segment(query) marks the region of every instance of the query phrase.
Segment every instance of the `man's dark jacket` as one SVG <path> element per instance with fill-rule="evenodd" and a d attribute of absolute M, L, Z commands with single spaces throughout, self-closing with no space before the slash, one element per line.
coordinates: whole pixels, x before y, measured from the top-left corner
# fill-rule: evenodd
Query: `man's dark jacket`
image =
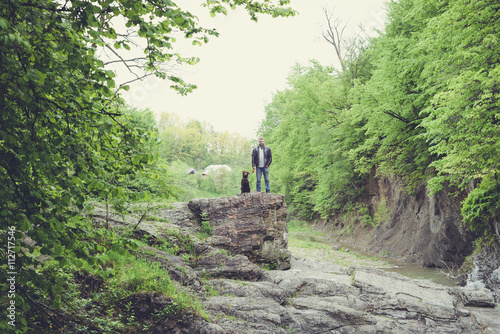
<path fill-rule="evenodd" d="M 264 145 L 264 162 L 265 160 L 264 166 L 270 166 L 272 161 L 272 156 L 271 149 L 267 146 Z M 259 146 L 258 146 L 253 149 L 252 154 L 252 167 L 258 167 L 259 165 Z"/>

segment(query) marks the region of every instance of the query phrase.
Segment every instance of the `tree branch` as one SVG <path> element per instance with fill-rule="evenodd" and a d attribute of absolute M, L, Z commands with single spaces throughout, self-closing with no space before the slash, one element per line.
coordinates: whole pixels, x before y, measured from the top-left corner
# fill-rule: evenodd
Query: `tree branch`
<path fill-rule="evenodd" d="M 401 121 L 407 124 L 411 123 L 411 121 L 399 115 L 398 114 L 391 111 L 383 110 L 382 112 Z"/>
<path fill-rule="evenodd" d="M 342 46 L 344 30 L 346 29 L 347 25 L 345 25 L 340 29 L 341 24 L 341 20 L 337 19 L 332 24 L 332 20 L 333 12 L 330 14 L 324 6 L 323 9 L 327 22 L 328 28 L 326 36 L 324 32 L 322 34 L 326 41 L 333 45 L 335 49 L 337 57 L 340 63 L 343 71 L 346 68 L 344 59 L 342 53 Z"/>

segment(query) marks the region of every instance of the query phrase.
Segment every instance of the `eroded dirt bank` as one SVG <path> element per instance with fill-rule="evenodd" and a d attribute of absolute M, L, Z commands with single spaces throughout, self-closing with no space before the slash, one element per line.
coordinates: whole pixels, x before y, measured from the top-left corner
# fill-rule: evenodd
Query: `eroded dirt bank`
<path fill-rule="evenodd" d="M 368 222 L 363 221 L 363 216 L 354 214 L 344 219 L 340 217 L 330 221 L 322 221 L 315 227 L 323 231 L 333 239 L 340 239 L 368 252 L 399 258 L 412 263 L 418 263 L 424 267 L 455 268 L 461 266 L 465 258 L 473 252 L 473 240 L 477 237 L 463 226 L 460 211 L 460 202 L 464 199 L 465 193 L 459 193 L 447 188 L 431 196 L 424 184 L 417 188 L 414 194 L 409 194 L 402 181 L 394 178 L 372 176 L 367 182 L 366 187 L 367 193 L 363 200 L 364 204 L 368 209 L 370 218 Z"/>

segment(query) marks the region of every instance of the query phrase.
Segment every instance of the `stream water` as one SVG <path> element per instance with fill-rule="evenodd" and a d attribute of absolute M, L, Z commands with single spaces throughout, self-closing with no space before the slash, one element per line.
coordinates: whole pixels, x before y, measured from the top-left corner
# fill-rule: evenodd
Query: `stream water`
<path fill-rule="evenodd" d="M 425 268 L 418 264 L 409 264 L 393 258 L 385 257 L 380 258 L 380 255 L 367 252 L 350 245 L 344 243 L 338 240 L 333 240 L 323 235 L 314 235 L 298 233 L 294 233 L 295 237 L 303 240 L 307 240 L 316 243 L 326 244 L 330 246 L 341 254 L 349 253 L 349 252 L 357 254 L 361 257 L 366 258 L 374 258 L 384 263 L 383 265 L 377 266 L 378 268 L 386 271 L 395 272 L 410 278 L 417 279 L 429 280 L 437 284 L 448 286 L 457 286 L 457 282 L 447 270 L 436 268 Z M 312 250 L 308 250 L 309 254 Z"/>
<path fill-rule="evenodd" d="M 387 268 L 381 268 L 384 270 L 398 273 L 405 276 L 416 279 L 420 279 L 429 280 L 435 283 L 448 286 L 456 286 L 457 284 L 456 280 L 443 269 L 433 268 L 425 268 L 417 264 L 402 264 Z"/>
<path fill-rule="evenodd" d="M 457 286 L 457 282 L 449 272 L 448 270 L 436 268 L 425 268 L 418 264 L 408 264 L 396 259 L 390 258 L 382 258 L 381 260 L 386 262 L 390 265 L 379 268 L 386 271 L 395 272 L 407 277 L 418 279 L 429 280 L 437 284 L 449 286 Z M 357 253 L 367 257 L 375 257 L 379 258 L 379 255 L 357 249 L 351 245 L 350 248 Z"/>

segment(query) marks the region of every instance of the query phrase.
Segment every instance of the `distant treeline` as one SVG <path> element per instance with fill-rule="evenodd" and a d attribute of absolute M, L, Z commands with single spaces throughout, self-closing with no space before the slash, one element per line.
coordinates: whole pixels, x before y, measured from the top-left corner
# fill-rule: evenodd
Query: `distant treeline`
<path fill-rule="evenodd" d="M 163 112 L 159 115 L 158 122 L 158 129 L 160 142 L 159 149 L 160 157 L 169 163 L 176 161 L 181 161 L 200 172 L 206 167 L 213 164 L 218 165 L 223 164 L 235 167 L 238 166 L 251 166 L 250 150 L 251 152 L 250 140 L 236 133 L 215 131 L 212 125 L 206 122 L 202 122 L 193 119 L 183 123 L 176 114 Z"/>
<path fill-rule="evenodd" d="M 251 140 L 237 133 L 215 131 L 211 124 L 193 119 L 183 123 L 176 114 L 163 112 L 157 117 L 158 147 L 158 155 L 162 163 L 168 166 L 169 173 L 173 178 L 173 183 L 179 190 L 177 194 L 179 200 L 185 201 L 197 197 L 232 196 L 240 193 L 240 181 L 243 170 L 251 171 Z M 219 170 L 202 175 L 206 167 L 212 165 L 225 165 L 231 168 L 231 171 Z"/>

